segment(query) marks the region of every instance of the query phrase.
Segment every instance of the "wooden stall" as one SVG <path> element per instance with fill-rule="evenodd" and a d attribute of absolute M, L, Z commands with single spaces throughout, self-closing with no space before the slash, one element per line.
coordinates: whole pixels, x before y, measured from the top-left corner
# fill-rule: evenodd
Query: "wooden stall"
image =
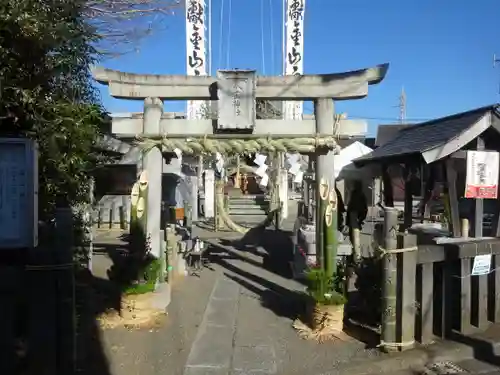
<path fill-rule="evenodd" d="M 399 131 L 396 137 L 371 153 L 353 161 L 359 167 L 375 162 L 383 167 L 385 218 L 381 247 L 384 259 L 382 287 L 384 311 L 382 321 L 381 347 L 391 351 L 413 347 L 417 342 L 429 343 L 436 337 L 450 338 L 484 330 L 492 323 L 500 323 L 500 277 L 496 270 L 500 265 L 500 202 L 498 198 L 500 135 L 500 106 L 490 106 L 407 127 Z M 393 207 L 394 197 L 387 170 L 399 166 L 403 169 L 405 206 L 403 218 L 399 218 Z M 443 211 L 440 216 L 443 226 L 425 225 L 435 220 L 430 209 L 436 201 L 440 203 Z M 415 182 L 422 179 L 426 181 L 420 205 L 414 208 L 414 197 L 418 194 Z"/>

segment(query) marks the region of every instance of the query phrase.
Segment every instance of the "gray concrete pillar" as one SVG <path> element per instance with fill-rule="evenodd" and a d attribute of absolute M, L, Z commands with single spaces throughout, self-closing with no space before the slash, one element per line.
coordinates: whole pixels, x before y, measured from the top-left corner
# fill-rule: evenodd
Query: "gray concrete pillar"
<path fill-rule="evenodd" d="M 147 205 L 147 236 L 150 236 L 151 254 L 157 258 L 161 257 L 161 244 L 160 240 L 161 220 L 162 182 L 162 174 L 163 158 L 160 148 L 153 148 L 144 155 L 143 160 L 143 169 L 147 172 L 147 176 L 149 183 L 149 187 Z M 143 132 L 147 134 L 161 134 L 160 122 L 163 111 L 163 102 L 158 98 L 147 98 L 144 102 L 144 109 Z"/>

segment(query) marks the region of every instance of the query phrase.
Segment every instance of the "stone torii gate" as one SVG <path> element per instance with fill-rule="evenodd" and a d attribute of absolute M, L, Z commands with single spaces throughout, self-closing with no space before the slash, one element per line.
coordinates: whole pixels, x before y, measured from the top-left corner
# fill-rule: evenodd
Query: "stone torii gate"
<path fill-rule="evenodd" d="M 359 135 L 365 133 L 366 125 L 365 121 L 341 120 L 334 131 L 334 100 L 360 99 L 368 95 L 368 86 L 382 81 L 388 69 L 388 63 L 370 68 L 342 73 L 314 75 L 266 77 L 256 75 L 254 70 L 218 71 L 217 77 L 201 76 L 134 74 L 100 68 L 93 70 L 93 76 L 99 82 L 108 86 L 112 97 L 125 99 L 144 100 L 144 113 L 112 119 L 112 133 L 119 138 L 132 138 L 138 135 L 145 138 L 164 136 L 169 139 L 183 139 L 187 141 L 191 138 L 207 139 L 228 138 L 228 133 L 233 133 L 229 138 L 250 139 L 272 137 L 272 139 L 325 138 Z M 160 229 L 163 157 L 160 149 L 154 147 L 143 155 L 143 170 L 147 171 L 149 186 L 147 210 L 147 233 L 150 237 L 151 254 L 157 257 L 161 254 Z M 314 100 L 315 119 L 306 120 L 286 120 L 272 119 L 256 120 L 255 111 L 256 99 L 279 100 Z M 192 120 L 171 118 L 163 115 L 163 100 L 192 100 L 217 101 L 217 119 L 200 119 Z M 334 180 L 334 149 L 317 151 L 316 180 L 325 179 L 333 186 Z"/>

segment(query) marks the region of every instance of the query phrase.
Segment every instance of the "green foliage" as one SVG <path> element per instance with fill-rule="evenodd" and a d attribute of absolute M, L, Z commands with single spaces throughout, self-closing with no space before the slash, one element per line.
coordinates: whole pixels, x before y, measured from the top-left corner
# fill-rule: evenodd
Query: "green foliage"
<path fill-rule="evenodd" d="M 307 292 L 312 299 L 317 303 L 325 305 L 342 305 L 346 303 L 346 299 L 344 295 L 341 285 L 339 282 L 340 276 L 335 275 L 332 277 L 327 275 L 323 269 L 319 268 L 312 268 L 306 272 Z"/>
<path fill-rule="evenodd" d="M 136 294 L 142 294 L 154 291 L 160 272 L 161 264 L 160 260 L 156 259 L 152 259 L 145 267 L 141 272 L 144 280 L 130 286 L 126 287 L 124 293 L 129 295 Z"/>
<path fill-rule="evenodd" d="M 84 20 L 82 10 L 87 1 L 82 0 L 0 0 L 0 52 L 2 59 L 0 66 L 0 135 L 27 136 L 37 141 L 39 148 L 39 202 L 40 218 L 44 220 L 51 217 L 56 204 L 72 205 L 87 201 L 89 174 L 104 158 L 96 150 L 105 116 L 92 83 L 89 68 L 96 60 L 97 56 L 92 46 L 97 39 L 95 32 Z"/>

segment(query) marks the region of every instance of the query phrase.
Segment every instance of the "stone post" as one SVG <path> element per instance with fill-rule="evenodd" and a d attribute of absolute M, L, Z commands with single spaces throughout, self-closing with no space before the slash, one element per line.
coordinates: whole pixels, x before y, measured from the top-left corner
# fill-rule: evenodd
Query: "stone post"
<path fill-rule="evenodd" d="M 397 254 L 393 253 L 384 253 L 383 258 L 382 310 L 381 344 L 380 346 L 385 352 L 399 350 L 394 345 L 397 341 L 396 332 L 397 318 L 396 314 L 397 304 Z M 397 248 L 398 214 L 397 209 L 390 207 L 386 207 L 384 214 L 384 225 L 383 229 L 384 233 L 384 250 L 393 250 Z"/>
<path fill-rule="evenodd" d="M 288 171 L 284 169 L 280 169 L 279 174 L 279 198 L 281 205 L 281 216 L 284 220 L 288 218 L 288 189 L 289 191 L 288 182 Z"/>
<path fill-rule="evenodd" d="M 209 169 L 205 171 L 204 192 L 205 197 L 204 204 L 204 213 L 205 219 L 210 218 L 214 218 L 215 214 L 215 204 L 214 200 L 215 194 L 215 177 L 213 169 Z"/>
<path fill-rule="evenodd" d="M 326 180 L 331 188 L 335 186 L 334 167 L 334 151 L 317 150 L 316 155 L 315 175 L 316 185 L 315 199 L 316 205 L 315 215 L 316 221 L 316 237 L 317 255 L 323 255 L 323 245 L 324 241 L 323 234 L 324 212 L 319 209 L 321 200 L 320 193 L 318 186 L 322 178 Z M 316 125 L 316 132 L 322 134 L 333 134 L 334 108 L 333 99 L 323 98 L 314 100 L 314 109 Z"/>
<path fill-rule="evenodd" d="M 147 172 L 147 176 L 149 183 L 149 187 L 147 205 L 147 223 L 146 236 L 150 236 L 151 254 L 158 259 L 161 257 L 161 245 L 160 241 L 161 219 L 162 183 L 162 177 L 163 157 L 160 149 L 154 148 L 144 155 L 143 162 L 143 169 Z M 147 134 L 161 134 L 160 122 L 163 111 L 163 102 L 158 98 L 147 98 L 144 102 L 144 109 L 143 132 Z"/>
<path fill-rule="evenodd" d="M 468 238 L 469 236 L 469 220 L 466 218 L 462 218 L 461 221 L 461 234 L 463 238 Z"/>

